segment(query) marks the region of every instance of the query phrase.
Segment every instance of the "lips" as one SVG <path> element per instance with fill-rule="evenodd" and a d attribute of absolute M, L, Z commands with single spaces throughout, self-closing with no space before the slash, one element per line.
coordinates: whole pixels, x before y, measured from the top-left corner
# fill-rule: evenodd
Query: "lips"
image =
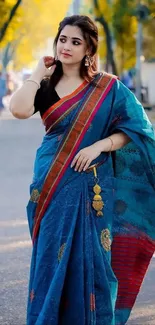
<path fill-rule="evenodd" d="M 71 57 L 71 55 L 67 53 L 61 53 L 65 56 Z"/>

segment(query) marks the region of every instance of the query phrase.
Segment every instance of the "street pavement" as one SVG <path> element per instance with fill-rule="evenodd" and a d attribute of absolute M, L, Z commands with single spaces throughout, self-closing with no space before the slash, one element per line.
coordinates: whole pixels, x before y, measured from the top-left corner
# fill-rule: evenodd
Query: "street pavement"
<path fill-rule="evenodd" d="M 27 120 L 21 120 L 13 119 L 7 110 L 1 117 L 0 122 L 0 325 L 25 325 L 28 281 L 31 252 L 31 242 L 29 234 L 25 208 L 29 197 L 29 185 L 32 179 L 33 165 L 36 149 L 41 142 L 42 137 L 44 133 L 44 128 L 40 120 L 37 116 Z M 152 260 L 130 319 L 127 325 L 155 325 L 155 257 Z"/>

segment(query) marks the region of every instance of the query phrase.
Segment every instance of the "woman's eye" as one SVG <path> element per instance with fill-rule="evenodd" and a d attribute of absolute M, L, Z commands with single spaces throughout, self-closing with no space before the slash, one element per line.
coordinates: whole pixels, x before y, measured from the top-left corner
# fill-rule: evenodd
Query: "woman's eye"
<path fill-rule="evenodd" d="M 61 37 L 60 42 L 65 43 L 65 39 L 62 38 Z"/>
<path fill-rule="evenodd" d="M 81 44 L 77 41 L 73 41 L 73 44 L 75 45 L 79 45 Z"/>

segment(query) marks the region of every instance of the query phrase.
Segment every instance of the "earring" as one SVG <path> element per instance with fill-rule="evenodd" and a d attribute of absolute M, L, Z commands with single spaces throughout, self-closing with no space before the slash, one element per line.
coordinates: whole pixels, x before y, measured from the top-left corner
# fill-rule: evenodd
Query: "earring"
<path fill-rule="evenodd" d="M 85 66 L 88 67 L 90 66 L 90 57 L 88 56 L 86 56 L 85 61 Z"/>

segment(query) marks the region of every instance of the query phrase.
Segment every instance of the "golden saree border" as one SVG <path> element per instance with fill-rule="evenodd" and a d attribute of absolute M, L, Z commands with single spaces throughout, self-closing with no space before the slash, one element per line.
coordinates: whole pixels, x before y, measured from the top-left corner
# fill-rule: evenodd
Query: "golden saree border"
<path fill-rule="evenodd" d="M 92 88 L 81 108 L 78 112 L 72 123 L 69 130 L 60 146 L 59 150 L 56 154 L 54 161 L 52 163 L 48 173 L 45 180 L 38 202 L 36 209 L 36 212 L 34 220 L 34 225 L 32 238 L 33 242 L 34 242 L 38 233 L 41 221 L 47 208 L 58 185 L 65 172 L 72 160 L 84 136 L 100 106 L 106 97 L 111 88 L 115 82 L 117 78 L 116 76 L 105 73 L 104 74 L 100 73 L 98 80 L 96 82 L 96 87 L 92 87 Z"/>

